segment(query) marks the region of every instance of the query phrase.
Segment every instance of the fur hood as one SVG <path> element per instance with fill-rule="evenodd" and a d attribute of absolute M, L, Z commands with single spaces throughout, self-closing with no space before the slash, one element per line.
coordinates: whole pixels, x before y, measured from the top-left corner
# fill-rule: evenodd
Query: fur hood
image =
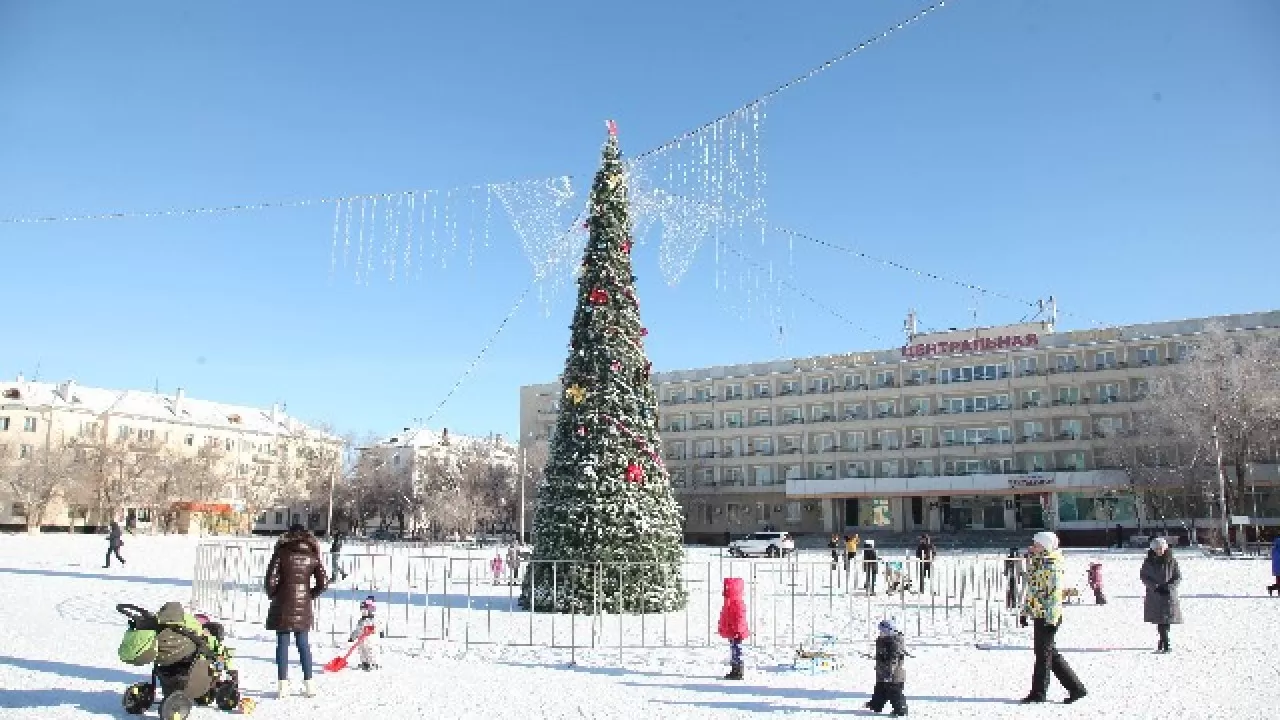
<path fill-rule="evenodd" d="M 289 531 L 280 536 L 276 544 L 276 550 L 291 550 L 297 552 L 305 552 L 318 555 L 320 551 L 319 541 L 311 532 L 304 530 L 300 531 Z"/>

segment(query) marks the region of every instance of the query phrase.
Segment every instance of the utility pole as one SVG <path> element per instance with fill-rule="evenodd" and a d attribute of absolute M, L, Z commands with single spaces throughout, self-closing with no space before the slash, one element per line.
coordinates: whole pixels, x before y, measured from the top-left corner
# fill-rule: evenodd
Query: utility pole
<path fill-rule="evenodd" d="M 1224 551 L 1227 556 L 1231 554 L 1229 531 L 1229 521 L 1225 499 L 1225 477 L 1223 467 L 1223 460 L 1216 422 L 1212 429 L 1212 437 L 1214 442 L 1218 480 L 1218 499 L 1221 530 L 1223 534 Z"/>
<path fill-rule="evenodd" d="M 523 443 L 520 448 L 520 468 L 519 491 L 519 523 L 518 544 L 523 546 L 525 539 L 525 485 L 526 463 L 526 450 Z"/>

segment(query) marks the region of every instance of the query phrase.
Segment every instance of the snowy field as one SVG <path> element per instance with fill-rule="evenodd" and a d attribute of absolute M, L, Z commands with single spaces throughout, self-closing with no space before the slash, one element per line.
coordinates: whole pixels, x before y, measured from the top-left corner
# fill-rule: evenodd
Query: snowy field
<path fill-rule="evenodd" d="M 1103 554 L 1110 605 L 1071 605 L 1058 640 L 1091 694 L 1074 707 L 1016 705 L 1028 689 L 1031 659 L 1027 634 L 1004 627 L 997 645 L 982 607 L 976 636 L 973 609 L 939 617 L 936 598 L 914 600 L 934 607 L 902 610 L 902 599 L 873 598 L 832 585 L 828 573 L 806 570 L 785 578 L 766 560 L 723 564 L 712 550 L 690 550 L 691 566 L 707 568 L 705 577 L 689 579 L 714 585 L 722 575 L 755 576 L 755 646 L 749 649 L 746 681 L 725 683 L 726 648 L 706 635 L 719 606 L 708 607 L 702 594 L 686 614 L 664 618 L 608 618 L 594 626 L 589 618 L 551 620 L 511 611 L 512 589 L 480 580 L 486 556 L 457 553 L 420 563 L 420 574 L 407 563 L 381 570 L 370 560 L 336 588 L 320 615 L 321 632 L 313 642 L 318 667 L 338 652 L 325 628 L 338 632 L 352 619 L 346 605 L 367 592 L 404 594 L 395 610 L 406 614 L 378 673 L 349 670 L 316 679 L 320 697 L 274 700 L 273 643 L 257 622 L 260 609 L 249 588 L 236 595 L 234 641 L 246 694 L 260 699 L 256 718 L 353 718 L 757 718 L 779 714 L 813 718 L 863 716 L 873 681 L 871 662 L 857 656 L 868 620 L 888 614 L 918 625 L 908 666 L 907 694 L 913 717 L 1031 718 L 1086 714 L 1092 718 L 1274 718 L 1280 703 L 1280 600 L 1266 597 L 1269 567 L 1265 560 L 1221 560 L 1182 554 L 1184 624 L 1173 629 L 1174 654 L 1154 656 L 1155 628 L 1141 622 L 1140 554 Z M 145 673 L 117 661 L 115 651 L 125 624 L 113 606 L 124 601 L 154 608 L 169 600 L 190 601 L 197 544 L 189 538 L 126 538 L 126 567 L 101 568 L 105 542 L 100 537 L 0 535 L 0 717 L 45 719 L 121 717 L 120 693 Z M 793 631 L 802 642 L 810 631 L 842 635 L 843 669 L 813 676 L 791 670 Z M 1067 578 L 1087 593 L 1081 581 L 1087 552 L 1073 552 Z M 800 568 L 821 568 L 822 553 L 802 557 Z M 191 717 L 217 718 L 218 710 L 197 709 Z M 774 618 L 777 608 L 794 609 L 798 617 Z M 440 562 L 465 569 L 439 573 Z"/>

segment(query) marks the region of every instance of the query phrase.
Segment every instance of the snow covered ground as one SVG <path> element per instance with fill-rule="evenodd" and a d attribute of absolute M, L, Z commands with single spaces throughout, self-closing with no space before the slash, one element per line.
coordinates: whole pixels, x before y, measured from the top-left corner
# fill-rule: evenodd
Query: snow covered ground
<path fill-rule="evenodd" d="M 756 718 L 775 713 L 817 718 L 870 715 L 862 707 L 873 685 L 871 663 L 853 654 L 863 646 L 843 645 L 845 668 L 831 674 L 809 675 L 791 670 L 790 627 L 808 625 L 823 633 L 866 622 L 868 615 L 900 614 L 877 600 L 837 593 L 816 577 L 800 610 L 813 615 L 775 626 L 766 599 L 756 611 L 762 645 L 748 653 L 748 679 L 739 683 L 722 682 L 727 650 L 717 642 L 707 648 L 697 635 L 678 637 L 691 647 L 570 649 L 418 640 L 391 641 L 380 673 L 351 670 L 318 678 L 319 697 L 274 700 L 273 642 L 253 620 L 259 608 L 243 607 L 233 641 L 247 694 L 260 698 L 257 718 L 383 718 Z M 1085 713 L 1094 718 L 1272 718 L 1280 704 L 1280 600 L 1266 597 L 1269 567 L 1265 561 L 1208 559 L 1183 552 L 1183 605 L 1187 623 L 1173 630 L 1174 654 L 1154 656 L 1155 629 L 1141 622 L 1140 554 L 1104 555 L 1110 604 L 1071 606 L 1059 642 L 1091 693 L 1079 705 L 1022 707 L 1015 703 L 1028 689 L 1031 657 L 1025 633 L 1005 634 L 1003 646 L 975 648 L 971 613 L 962 621 L 924 629 L 926 637 L 913 640 L 907 687 L 912 717 L 1036 718 Z M 121 601 L 155 608 L 168 600 L 189 601 L 197 541 L 183 537 L 126 539 L 126 567 L 101 568 L 105 542 L 96 536 L 0 536 L 0 717 L 52 720 L 121 716 L 120 692 L 145 674 L 115 659 L 124 623 L 113 607 Z M 476 596 L 457 608 L 446 598 L 438 612 L 471 612 L 465 627 L 481 628 L 484 617 L 498 621 L 497 640 L 529 615 L 509 613 L 502 603 L 509 589 L 473 586 Z M 392 582 L 373 574 L 348 580 L 334 595 L 355 599 L 371 584 Z M 315 644 L 317 667 L 338 652 L 323 632 Z M 1089 553 L 1075 552 L 1068 576 L 1077 584 Z M 321 622 L 345 623 L 347 611 L 341 599 Z M 719 611 L 718 606 L 687 615 L 695 628 Z M 619 637 L 608 619 L 600 629 L 602 641 Z M 723 571 L 716 560 L 715 575 L 749 572 L 745 563 Z M 423 579 L 424 607 L 432 608 L 430 579 Z M 709 551 L 692 550 L 691 559 L 713 563 Z M 217 710 L 197 709 L 192 718 L 220 716 Z M 621 634 L 635 639 L 632 617 Z"/>

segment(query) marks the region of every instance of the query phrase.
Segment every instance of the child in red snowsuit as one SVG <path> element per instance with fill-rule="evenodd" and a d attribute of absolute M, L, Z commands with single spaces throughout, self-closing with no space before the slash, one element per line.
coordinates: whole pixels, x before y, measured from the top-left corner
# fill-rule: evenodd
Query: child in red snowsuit
<path fill-rule="evenodd" d="M 731 669 L 729 674 L 725 676 L 726 680 L 743 680 L 743 668 L 741 644 L 749 635 L 745 603 L 743 599 L 744 581 L 740 578 L 723 578 L 723 604 L 719 619 L 718 630 L 721 637 L 729 641 L 731 654 Z"/>
<path fill-rule="evenodd" d="M 1103 591 L 1102 568 L 1102 563 L 1096 559 L 1090 562 L 1087 574 L 1087 582 L 1094 594 L 1096 604 L 1102 605 L 1108 603 Z"/>

